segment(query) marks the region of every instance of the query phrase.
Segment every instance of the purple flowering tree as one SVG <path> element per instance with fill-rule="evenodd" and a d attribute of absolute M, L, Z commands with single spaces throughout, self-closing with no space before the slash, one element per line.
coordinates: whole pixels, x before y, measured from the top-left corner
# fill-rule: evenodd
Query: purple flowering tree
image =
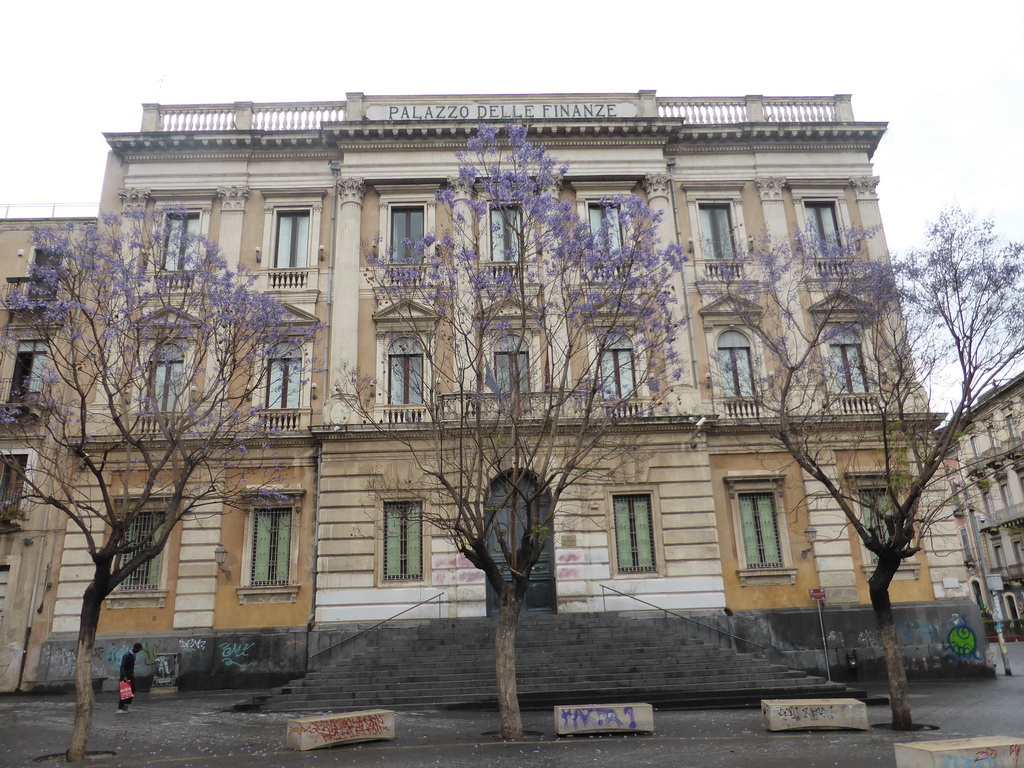
<path fill-rule="evenodd" d="M 36 450 L 29 468 L 7 455 L 0 458 L 18 480 L 21 500 L 49 505 L 67 515 L 91 560 L 91 577 L 82 597 L 75 678 L 77 705 L 67 759 L 84 760 L 94 705 L 91 675 L 93 648 L 103 599 L 160 555 L 177 524 L 187 517 L 218 514 L 226 508 L 239 507 L 270 491 L 276 472 L 273 463 L 256 460 L 272 431 L 253 398 L 268 383 L 268 365 L 280 349 L 310 342 L 316 328 L 298 327 L 284 307 L 254 289 L 254 276 L 230 269 L 215 245 L 188 232 L 185 211 L 163 210 L 103 217 L 99 225 L 38 231 L 35 236 L 36 262 L 28 279 L 14 286 L 2 302 L 11 315 L 1 341 L 18 362 L 5 406 L 0 407 L 3 428 Z"/>
<path fill-rule="evenodd" d="M 727 314 L 753 343 L 738 355 L 735 347 L 720 346 L 712 380 L 717 411 L 758 425 L 763 434 L 785 450 L 802 470 L 814 495 L 837 507 L 870 555 L 869 592 L 886 660 L 894 729 L 913 728 L 904 663 L 888 589 L 901 564 L 926 547 L 935 524 L 948 517 L 949 484 L 943 468 L 956 441 L 973 422 L 979 396 L 1019 366 L 1024 346 L 1024 246 L 1003 241 L 994 234 L 992 223 L 952 208 L 929 227 L 926 244 L 893 260 L 868 257 L 871 231 L 849 229 L 823 239 L 817 231 L 797 232 L 788 243 L 762 238 L 734 269 L 699 282 L 705 309 Z"/>
<path fill-rule="evenodd" d="M 575 202 L 560 198 L 565 169 L 517 125 L 499 131 L 483 124 L 459 157 L 459 175 L 437 194 L 440 233 L 378 249 L 370 259 L 370 280 L 377 299 L 376 321 L 385 341 L 378 372 L 347 372 L 345 390 L 362 419 L 402 446 L 418 477 L 413 491 L 434 503 L 422 505 L 423 520 L 444 535 L 484 576 L 497 601 L 496 674 L 503 737 L 522 736 L 515 672 L 515 631 L 533 569 L 555 533 L 555 515 L 569 512 L 568 491 L 610 478 L 637 442 L 630 424 L 665 413 L 664 392 L 677 370 L 672 340 L 678 330 L 671 284 L 682 260 L 678 247 L 657 242 L 657 216 L 633 194 L 591 204 L 582 218 Z M 408 498 L 409 489 L 384 481 L 372 489 L 382 497 Z"/>

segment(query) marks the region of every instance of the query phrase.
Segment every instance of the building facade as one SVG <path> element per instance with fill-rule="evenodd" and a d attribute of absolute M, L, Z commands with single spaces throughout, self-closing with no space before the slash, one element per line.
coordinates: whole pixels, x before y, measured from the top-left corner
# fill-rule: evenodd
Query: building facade
<path fill-rule="evenodd" d="M 447 226 L 434 196 L 458 176 L 455 157 L 480 122 L 520 122 L 570 170 L 559 194 L 587 218 L 590 207 L 615 194 L 636 194 L 661 215 L 660 240 L 681 245 L 688 259 L 674 279 L 681 332 L 674 341 L 683 370 L 667 408 L 632 419 L 627 428 L 637 448 L 614 484 L 583 484 L 564 502 L 574 513 L 559 516 L 526 610 L 572 612 L 660 608 L 769 625 L 815 609 L 810 590 L 824 589 L 828 608 L 843 616 L 845 632 L 833 633 L 832 663 L 840 664 L 851 649 L 875 654 L 866 578 L 873 564 L 841 513 L 754 425 L 742 374 L 759 360 L 740 324 L 700 286 L 734 276 L 754 238 L 766 232 L 778 240 L 810 226 L 825 236 L 853 226 L 872 230 L 863 258 L 887 259 L 871 159 L 886 125 L 854 120 L 850 98 L 667 98 L 643 91 L 631 94 L 485 96 L 372 96 L 350 93 L 345 101 L 298 104 L 145 105 L 140 131 L 106 135 L 111 148 L 101 199 L 101 211 L 175 204 L 187 210 L 183 225 L 218 242 L 229 262 L 256 272 L 261 289 L 325 330 L 317 343 L 283 356 L 265 403 L 277 426 L 269 448 L 286 468 L 282 504 L 183 524 L 156 565 L 109 597 L 102 619 L 95 674 L 108 676 L 122 646 L 141 638 L 152 671 L 194 686 L 257 684 L 294 677 L 344 627 L 396 617 L 424 619 L 485 616 L 493 609 L 483 575 L 440 534 L 405 514 L 416 501 L 373 493 L 382 477 L 394 486 L 417 484 L 404 448 L 352 408 L 340 383 L 349 369 L 372 372 L 379 383 L 369 407 L 378 423 L 409 419 L 414 432 L 418 406 L 407 385 L 422 362 L 402 341 L 366 279 L 369 254 L 379 248 L 401 251 L 406 241 Z M 926 550 L 902 566 L 892 587 L 893 601 L 906 607 L 905 642 L 954 666 L 984 663 L 979 655 L 954 657 L 942 649 L 944 634 L 969 612 L 970 598 L 955 524 L 935 527 Z M 27 650 L 27 683 L 45 686 L 67 681 L 86 562 L 78 533 L 64 532 Z M 873 469 L 870 452 L 837 444 L 834 465 L 843 485 L 868 488 Z M 847 383 L 853 419 L 871 415 L 870 376 Z M 3 244 L 3 263 L 15 276 L 21 268 Z M 44 583 L 37 566 L 28 582 Z"/>
<path fill-rule="evenodd" d="M 957 471 L 954 475 L 954 501 L 965 562 L 968 567 L 972 598 L 995 619 L 1002 620 L 1004 634 L 1018 636 L 1024 635 L 1021 619 L 1024 613 L 1024 487 L 1021 480 L 1024 475 L 1024 434 L 1021 423 L 1022 395 L 1024 391 L 1024 377 L 1018 376 L 985 394 L 979 404 L 979 418 L 958 445 Z M 989 590 L 985 589 L 985 571 L 989 577 Z"/>

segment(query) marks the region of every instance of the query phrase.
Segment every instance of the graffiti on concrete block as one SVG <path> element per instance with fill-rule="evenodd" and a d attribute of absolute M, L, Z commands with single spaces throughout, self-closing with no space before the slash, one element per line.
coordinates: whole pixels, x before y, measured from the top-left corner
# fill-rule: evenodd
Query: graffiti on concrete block
<path fill-rule="evenodd" d="M 598 728 L 605 729 L 618 728 L 632 730 L 637 730 L 633 707 L 622 707 L 622 714 L 628 718 L 629 722 L 625 723 L 620 719 L 618 711 L 614 708 L 594 707 L 573 708 L 562 709 L 561 714 L 565 730 L 594 729 Z"/>
<path fill-rule="evenodd" d="M 153 684 L 157 686 L 174 686 L 177 684 L 178 670 L 178 658 L 177 654 L 160 654 L 156 656 L 155 665 L 156 666 Z"/>
<path fill-rule="evenodd" d="M 248 643 L 221 643 L 219 646 L 221 663 L 229 667 L 236 667 L 244 669 L 251 663 L 250 654 L 256 643 L 250 642 Z"/>
<path fill-rule="evenodd" d="M 376 714 L 345 716 L 320 719 L 290 727 L 291 733 L 313 733 L 327 743 L 332 743 L 356 739 L 377 738 L 389 738 L 391 733 L 384 715 Z"/>
<path fill-rule="evenodd" d="M 206 646 L 206 640 L 198 638 L 187 638 L 189 639 L 179 638 L 179 646 L 182 651 L 198 651 L 205 650 Z"/>

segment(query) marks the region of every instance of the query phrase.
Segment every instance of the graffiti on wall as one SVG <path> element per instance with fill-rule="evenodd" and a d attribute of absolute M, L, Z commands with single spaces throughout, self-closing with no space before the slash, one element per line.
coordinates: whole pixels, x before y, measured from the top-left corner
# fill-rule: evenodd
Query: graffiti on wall
<path fill-rule="evenodd" d="M 254 660 L 250 656 L 255 645 L 252 641 L 247 643 L 223 643 L 219 644 L 220 658 L 221 663 L 227 667 L 236 667 L 244 669 Z"/>

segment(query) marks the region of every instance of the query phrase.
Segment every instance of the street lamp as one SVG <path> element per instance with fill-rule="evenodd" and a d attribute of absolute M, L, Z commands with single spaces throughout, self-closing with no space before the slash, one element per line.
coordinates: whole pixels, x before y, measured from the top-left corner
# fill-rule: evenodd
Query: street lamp
<path fill-rule="evenodd" d="M 231 573 L 229 569 L 224 568 L 224 563 L 226 562 L 228 551 L 221 542 L 219 543 L 214 551 L 215 562 L 220 572 L 224 573 L 228 579 L 230 579 Z"/>

